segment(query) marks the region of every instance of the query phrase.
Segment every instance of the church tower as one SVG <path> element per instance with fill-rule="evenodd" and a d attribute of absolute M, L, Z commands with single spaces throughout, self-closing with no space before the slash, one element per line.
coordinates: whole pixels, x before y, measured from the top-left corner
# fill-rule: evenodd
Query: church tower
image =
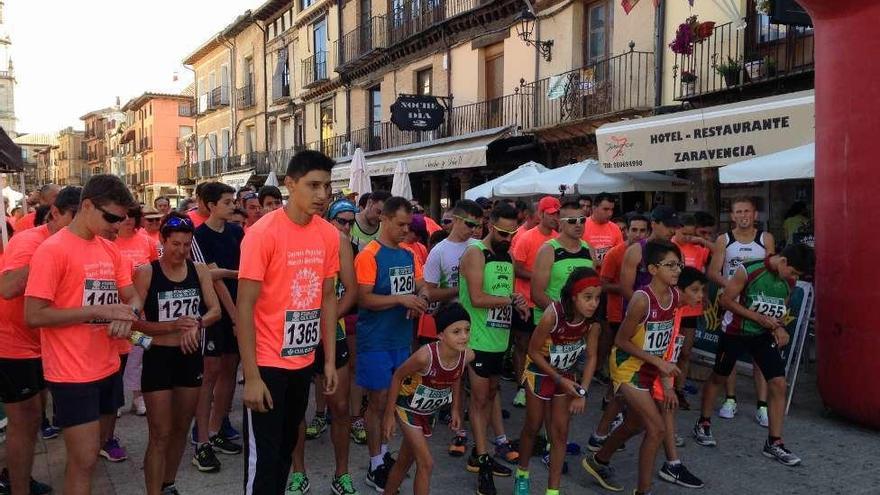
<path fill-rule="evenodd" d="M 12 44 L 6 23 L 5 6 L 4 2 L 0 0 L 0 126 L 12 137 L 16 137 L 16 122 L 14 100 L 15 80 L 13 64 L 11 53 Z"/>

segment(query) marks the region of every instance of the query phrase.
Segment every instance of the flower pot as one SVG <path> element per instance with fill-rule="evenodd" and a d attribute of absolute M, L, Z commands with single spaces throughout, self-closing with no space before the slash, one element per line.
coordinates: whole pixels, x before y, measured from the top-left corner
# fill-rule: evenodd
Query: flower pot
<path fill-rule="evenodd" d="M 741 68 L 740 70 L 725 72 L 723 74 L 726 86 L 731 87 L 736 86 L 740 84 L 740 75 L 742 72 Z"/>
<path fill-rule="evenodd" d="M 763 60 L 757 60 L 755 61 L 751 61 L 744 64 L 744 67 L 750 81 L 755 81 L 759 79 L 764 76 L 763 70 L 764 66 Z"/>
<path fill-rule="evenodd" d="M 693 95 L 696 91 L 695 86 L 696 88 L 696 81 L 687 82 L 681 81 L 681 95 L 684 97 L 688 97 Z"/>

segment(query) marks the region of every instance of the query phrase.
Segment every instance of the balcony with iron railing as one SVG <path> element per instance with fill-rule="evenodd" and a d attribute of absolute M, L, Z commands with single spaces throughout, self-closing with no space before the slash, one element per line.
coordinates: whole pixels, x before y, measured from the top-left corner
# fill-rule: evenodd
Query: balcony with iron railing
<path fill-rule="evenodd" d="M 248 81 L 246 85 L 236 89 L 236 108 L 241 109 L 246 109 L 255 106 L 255 89 L 252 81 Z M 289 95 L 289 88 L 288 93 Z"/>
<path fill-rule="evenodd" d="M 210 92 L 208 105 L 210 109 L 211 108 L 216 109 L 220 107 L 229 105 L 229 90 L 228 86 L 223 85 L 212 89 Z"/>
<path fill-rule="evenodd" d="M 478 0 L 415 0 L 409 1 L 393 0 L 387 20 L 388 28 L 388 38 L 391 45 L 397 44 L 409 38 L 419 34 L 431 27 L 449 19 L 474 9 L 489 2 Z"/>
<path fill-rule="evenodd" d="M 767 15 L 752 10 L 744 18 L 742 23 L 732 22 L 715 26 L 711 35 L 694 44 L 692 54 L 674 54 L 673 88 L 675 100 L 687 100 L 699 96 L 752 86 L 781 83 L 797 76 L 809 77 L 814 70 L 814 35 L 813 28 L 771 24 Z"/>
<path fill-rule="evenodd" d="M 196 116 L 197 112 L 195 103 L 191 101 L 185 102 L 179 102 L 178 107 L 178 115 L 181 117 L 192 117 Z"/>
<path fill-rule="evenodd" d="M 144 136 L 139 139 L 138 142 L 137 150 L 140 152 L 152 150 L 152 141 L 150 137 Z"/>
<path fill-rule="evenodd" d="M 382 49 L 387 47 L 388 24 L 385 16 L 372 16 L 368 22 L 358 26 L 353 30 L 343 35 L 340 40 L 336 42 L 337 51 L 339 55 L 340 66 L 346 66 L 366 58 L 372 54 L 377 54 Z"/>
<path fill-rule="evenodd" d="M 303 88 L 308 88 L 324 81 L 328 80 L 329 76 L 328 66 L 329 56 L 329 51 L 319 51 L 312 55 L 302 60 L 302 80 Z"/>
<path fill-rule="evenodd" d="M 291 87 L 289 66 L 285 65 L 279 73 L 273 75 L 272 84 L 272 102 L 280 102 L 290 98 L 291 94 Z"/>

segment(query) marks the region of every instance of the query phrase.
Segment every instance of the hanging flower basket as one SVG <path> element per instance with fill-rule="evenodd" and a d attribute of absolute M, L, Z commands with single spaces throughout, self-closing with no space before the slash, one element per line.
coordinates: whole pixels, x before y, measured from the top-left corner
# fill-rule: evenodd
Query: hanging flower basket
<path fill-rule="evenodd" d="M 684 23 L 680 24 L 676 32 L 675 39 L 668 45 L 674 53 L 682 55 L 691 55 L 693 52 L 694 44 L 699 42 L 711 36 L 714 30 L 715 22 L 711 21 L 701 22 L 697 22 L 697 15 L 686 18 Z"/>

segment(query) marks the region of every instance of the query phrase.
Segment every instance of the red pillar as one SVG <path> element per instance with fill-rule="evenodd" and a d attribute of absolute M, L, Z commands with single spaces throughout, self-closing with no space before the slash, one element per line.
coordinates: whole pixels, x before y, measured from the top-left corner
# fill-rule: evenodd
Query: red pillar
<path fill-rule="evenodd" d="M 877 28 L 880 17 L 880 2 L 857 0 L 798 0 L 810 13 L 815 25 L 816 150 L 815 215 L 817 254 L 816 284 L 817 298 L 818 379 L 821 398 L 831 410 L 855 421 L 880 429 L 880 274 L 880 132 L 880 32 Z"/>

